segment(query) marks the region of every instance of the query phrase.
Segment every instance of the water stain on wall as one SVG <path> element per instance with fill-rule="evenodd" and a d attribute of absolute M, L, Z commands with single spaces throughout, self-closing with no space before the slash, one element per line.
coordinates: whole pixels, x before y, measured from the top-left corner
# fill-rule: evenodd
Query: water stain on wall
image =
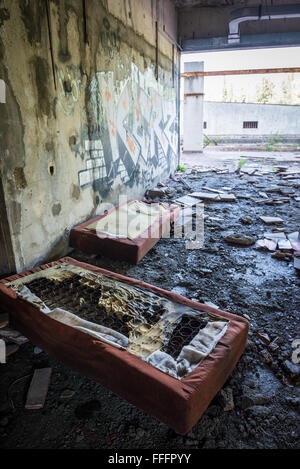
<path fill-rule="evenodd" d="M 37 108 L 39 115 L 43 115 L 50 116 L 51 105 L 49 97 L 49 85 L 50 81 L 49 79 L 50 73 L 50 69 L 47 61 L 43 58 L 37 56 L 32 59 L 32 63 L 34 70 L 35 75 L 35 79 L 37 90 L 38 105 Z"/>
<path fill-rule="evenodd" d="M 15 184 L 18 190 L 19 189 L 25 189 L 27 186 L 27 182 L 25 177 L 24 170 L 22 167 L 16 167 L 13 172 Z"/>

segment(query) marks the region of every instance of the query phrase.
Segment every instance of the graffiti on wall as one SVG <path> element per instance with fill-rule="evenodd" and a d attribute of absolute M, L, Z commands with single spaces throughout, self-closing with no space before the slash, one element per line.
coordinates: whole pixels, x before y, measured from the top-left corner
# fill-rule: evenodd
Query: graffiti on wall
<path fill-rule="evenodd" d="M 85 169 L 79 172 L 79 185 L 82 189 L 92 185 L 100 193 L 108 190 L 116 180 L 131 187 L 135 184 L 142 184 L 146 187 L 150 184 L 155 176 L 170 171 L 172 164 L 176 159 L 178 139 L 178 126 L 176 108 L 175 88 L 159 85 L 155 79 L 151 69 L 143 75 L 133 63 L 131 77 L 116 86 L 113 72 L 97 72 L 90 83 L 89 94 L 91 111 L 95 124 L 88 138 L 82 138 L 82 145 L 84 149 Z"/>
<path fill-rule="evenodd" d="M 58 89 L 57 104 L 62 110 L 67 117 L 72 114 L 74 110 L 75 106 L 78 101 L 80 97 L 81 91 L 83 87 L 82 79 L 82 75 L 78 66 L 71 65 L 61 68 L 57 68 L 58 85 Z"/>

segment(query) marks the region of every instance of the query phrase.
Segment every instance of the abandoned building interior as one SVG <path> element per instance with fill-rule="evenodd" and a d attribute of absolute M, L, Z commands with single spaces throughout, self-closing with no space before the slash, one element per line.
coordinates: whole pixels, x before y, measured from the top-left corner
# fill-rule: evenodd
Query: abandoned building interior
<path fill-rule="evenodd" d="M 293 75 L 297 87 L 300 61 L 293 66 L 242 68 L 236 60 L 233 68 L 219 69 L 216 57 L 214 70 L 207 70 L 201 54 L 284 49 L 287 56 L 300 47 L 300 1 L 285 0 L 0 0 L 0 447 L 4 449 L 153 449 L 170 452 L 209 449 L 299 449 L 300 373 L 300 221 L 300 85 L 287 103 L 244 102 L 205 102 L 205 82 L 212 76 L 242 75 L 249 87 L 252 76 Z M 195 61 L 190 54 L 200 54 Z"/>

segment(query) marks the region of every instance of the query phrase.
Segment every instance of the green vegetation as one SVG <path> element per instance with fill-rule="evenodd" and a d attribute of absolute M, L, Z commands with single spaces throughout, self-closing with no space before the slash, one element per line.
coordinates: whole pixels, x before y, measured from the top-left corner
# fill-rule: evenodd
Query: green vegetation
<path fill-rule="evenodd" d="M 275 135 L 271 134 L 269 138 L 268 142 L 265 147 L 266 151 L 277 151 L 278 149 L 276 146 L 276 144 L 283 142 L 283 138 L 279 135 Z"/>
<path fill-rule="evenodd" d="M 177 168 L 177 171 L 185 172 L 187 168 L 188 167 L 183 166 L 179 164 Z"/>
<path fill-rule="evenodd" d="M 239 158 L 238 167 L 241 168 L 242 168 L 248 160 L 248 159 L 246 156 L 245 158 L 241 157 Z"/>

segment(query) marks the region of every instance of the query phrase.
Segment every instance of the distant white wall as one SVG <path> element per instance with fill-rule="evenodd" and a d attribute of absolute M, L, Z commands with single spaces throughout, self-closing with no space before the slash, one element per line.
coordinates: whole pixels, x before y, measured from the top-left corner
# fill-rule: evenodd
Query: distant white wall
<path fill-rule="evenodd" d="M 300 135 L 300 106 L 279 105 L 259 104 L 237 103 L 210 102 L 204 101 L 204 113 L 203 121 L 207 123 L 203 134 L 210 135 L 227 135 L 256 136 L 273 134 L 284 135 Z M 243 128 L 243 121 L 258 121 L 258 128 Z"/>

